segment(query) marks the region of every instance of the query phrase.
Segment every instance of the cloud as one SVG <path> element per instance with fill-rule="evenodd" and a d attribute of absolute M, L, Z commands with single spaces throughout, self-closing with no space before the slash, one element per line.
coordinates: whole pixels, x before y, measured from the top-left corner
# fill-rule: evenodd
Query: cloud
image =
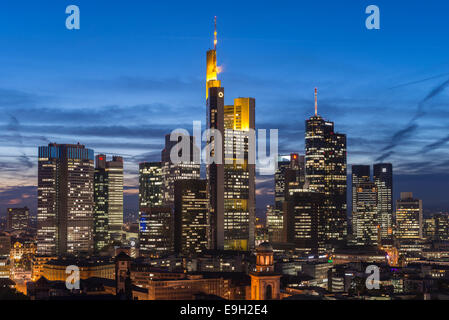
<path fill-rule="evenodd" d="M 426 105 L 427 102 L 441 93 L 449 84 L 449 79 L 442 83 L 432 88 L 428 93 L 419 103 L 414 115 L 407 125 L 404 128 L 400 129 L 393 134 L 388 145 L 382 149 L 382 154 L 378 157 L 377 157 L 376 161 L 383 161 L 391 155 L 392 149 L 396 147 L 401 143 L 418 131 L 418 125 L 416 122 L 425 115 Z"/>

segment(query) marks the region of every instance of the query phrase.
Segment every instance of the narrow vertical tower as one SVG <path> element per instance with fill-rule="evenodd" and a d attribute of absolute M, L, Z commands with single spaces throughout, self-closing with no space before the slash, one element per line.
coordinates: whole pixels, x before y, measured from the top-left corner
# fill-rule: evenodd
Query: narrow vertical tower
<path fill-rule="evenodd" d="M 315 88 L 315 116 L 317 116 L 318 115 L 317 110 L 317 88 Z"/>
<path fill-rule="evenodd" d="M 214 19 L 214 49 L 208 50 L 207 53 L 207 59 L 206 82 L 206 99 L 208 99 L 209 93 L 209 88 L 214 87 L 220 87 L 221 83 L 218 79 L 217 56 L 216 52 L 217 40 L 216 17 Z"/>
<path fill-rule="evenodd" d="M 214 49 L 208 50 L 207 55 L 206 88 L 206 106 L 207 128 L 222 135 L 219 139 L 215 140 L 215 135 L 211 133 L 206 139 L 210 148 L 207 154 L 207 189 L 209 193 L 209 228 L 208 232 L 209 242 L 208 247 L 212 249 L 224 249 L 224 171 L 223 160 L 224 148 L 221 137 L 225 137 L 224 136 L 224 88 L 221 87 L 221 83 L 218 79 L 216 51 L 217 40 L 216 23 L 216 17 L 214 20 L 215 25 L 214 34 Z"/>

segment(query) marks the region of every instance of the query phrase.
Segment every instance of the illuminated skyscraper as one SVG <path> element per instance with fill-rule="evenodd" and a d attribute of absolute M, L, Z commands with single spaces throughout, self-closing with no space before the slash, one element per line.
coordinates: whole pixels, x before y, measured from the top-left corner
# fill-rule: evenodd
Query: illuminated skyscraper
<path fill-rule="evenodd" d="M 111 162 L 106 160 L 106 155 L 101 154 L 96 156 L 96 162 L 94 180 L 94 198 L 95 202 L 94 223 L 94 236 L 95 248 L 98 252 L 111 240 L 121 240 L 123 221 L 123 157 L 114 156 Z"/>
<path fill-rule="evenodd" d="M 123 170 L 123 158 L 118 156 L 113 156 L 112 161 L 106 161 L 106 170 L 108 177 L 108 195 L 109 199 L 108 204 L 109 228 L 109 235 L 110 239 L 114 239 L 121 240 L 123 232 L 122 230 L 123 224 L 123 185 L 124 181 Z"/>
<path fill-rule="evenodd" d="M 174 185 L 175 201 L 174 224 L 174 243 L 175 251 L 185 255 L 199 253 L 208 248 L 208 237 L 209 227 L 207 185 L 206 180 L 177 180 Z"/>
<path fill-rule="evenodd" d="M 377 205 L 378 201 L 377 197 L 378 193 L 376 184 L 368 180 L 356 184 L 355 197 L 353 200 L 354 206 L 352 215 L 353 233 L 357 245 L 372 246 L 377 245 L 378 239 L 379 224 L 378 219 L 378 210 Z"/>
<path fill-rule="evenodd" d="M 278 211 L 271 205 L 267 205 L 266 210 L 266 225 L 268 232 L 269 239 L 271 243 L 279 243 L 284 241 L 283 234 L 283 210 Z"/>
<path fill-rule="evenodd" d="M 161 162 L 145 162 L 139 164 L 139 251 L 142 256 L 160 256 L 172 252 L 173 248 L 173 223 L 172 208 L 163 205 L 163 175 Z"/>
<path fill-rule="evenodd" d="M 346 161 L 346 135 L 334 132 L 334 123 L 323 119 L 317 112 L 317 92 L 315 88 L 315 115 L 306 121 L 306 133 L 305 144 L 306 152 L 305 157 L 306 165 L 306 183 L 311 191 L 316 191 L 325 194 L 326 209 L 326 219 L 324 219 L 324 224 L 326 243 L 333 247 L 344 244 L 347 233 L 347 213 L 346 194 L 347 190 Z"/>
<path fill-rule="evenodd" d="M 174 148 L 178 148 L 178 141 L 170 141 L 170 135 L 165 135 L 165 147 L 161 153 L 163 181 L 162 189 L 164 205 L 170 206 L 172 207 L 174 203 L 174 187 L 175 181 L 179 180 L 200 179 L 200 163 L 195 161 L 194 154 L 200 152 L 195 143 L 193 135 L 186 138 L 189 140 L 189 149 L 190 155 L 187 161 L 181 161 L 174 163 L 170 157 L 171 152 L 176 151 Z M 182 158 L 183 156 L 181 147 L 177 153 L 178 157 Z M 181 140 L 182 136 L 178 136 L 179 140 Z"/>
<path fill-rule="evenodd" d="M 255 164 L 250 162 L 250 154 L 251 150 L 249 132 L 250 129 L 255 129 L 255 99 L 251 98 L 238 98 L 234 100 L 234 105 L 227 105 L 224 109 L 225 134 L 224 138 L 225 150 L 224 181 L 224 250 L 249 250 L 254 247 L 255 235 Z"/>
<path fill-rule="evenodd" d="M 93 221 L 94 201 L 93 197 L 94 165 L 94 153 L 92 149 L 87 149 L 82 145 L 52 144 L 38 148 L 38 215 L 37 250 L 39 255 L 72 254 L 88 253 L 93 251 Z"/>
<path fill-rule="evenodd" d="M 422 209 L 422 200 L 417 199 L 413 198 L 413 193 L 409 192 L 401 192 L 401 197 L 396 203 L 396 214 L 395 218 L 396 226 L 396 231 L 395 235 L 397 239 L 401 240 L 416 239 L 421 239 L 422 237 L 423 214 Z"/>
<path fill-rule="evenodd" d="M 283 156 L 279 156 L 278 161 L 277 168 L 275 174 L 275 210 L 282 212 L 282 206 L 285 199 L 285 172 L 290 165 L 290 161 L 291 155 L 285 155 Z"/>
<path fill-rule="evenodd" d="M 144 162 L 139 164 L 139 207 L 144 207 L 163 206 L 163 192 L 162 188 L 163 184 L 162 162 Z"/>
<path fill-rule="evenodd" d="M 100 251 L 104 247 L 109 243 L 109 236 L 108 232 L 109 228 L 108 205 L 109 198 L 108 195 L 108 177 L 106 171 L 106 155 L 96 155 L 96 163 L 94 177 L 94 204 L 95 202 L 94 210 L 94 247 L 96 252 Z"/>
<path fill-rule="evenodd" d="M 381 239 L 390 239 L 393 234 L 393 180 L 392 163 L 380 163 L 378 164 L 374 164 L 373 169 L 373 175 L 374 181 L 377 187 L 378 193 L 378 202 L 379 220 L 381 236 Z"/>
<path fill-rule="evenodd" d="M 249 153 L 252 149 L 250 142 L 250 130 L 255 128 L 255 100 L 251 98 L 236 98 L 233 105 L 224 106 L 224 91 L 217 76 L 219 72 L 217 67 L 216 48 L 216 30 L 214 36 L 214 49 L 207 51 L 206 97 L 207 111 L 207 127 L 219 132 L 223 142 L 211 133 L 208 139 L 210 149 L 207 153 L 208 160 L 207 171 L 208 189 L 210 197 L 211 233 L 211 248 L 230 250 L 250 250 L 254 245 L 255 195 L 255 165 L 249 162 Z"/>
<path fill-rule="evenodd" d="M 356 204 L 357 194 L 356 196 L 357 185 L 360 183 L 366 182 L 370 182 L 371 180 L 370 166 L 368 165 L 352 165 L 351 167 L 352 175 L 351 173 L 352 181 L 352 211 L 355 211 L 357 205 Z"/>

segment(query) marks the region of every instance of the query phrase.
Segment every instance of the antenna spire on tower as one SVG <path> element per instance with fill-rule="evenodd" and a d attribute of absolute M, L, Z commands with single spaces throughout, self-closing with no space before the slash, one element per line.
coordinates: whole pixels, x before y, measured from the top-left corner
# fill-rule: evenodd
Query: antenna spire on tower
<path fill-rule="evenodd" d="M 315 116 L 317 116 L 317 88 L 315 88 Z"/>
<path fill-rule="evenodd" d="M 216 15 L 214 18 L 214 50 L 216 50 L 217 40 L 217 30 Z"/>

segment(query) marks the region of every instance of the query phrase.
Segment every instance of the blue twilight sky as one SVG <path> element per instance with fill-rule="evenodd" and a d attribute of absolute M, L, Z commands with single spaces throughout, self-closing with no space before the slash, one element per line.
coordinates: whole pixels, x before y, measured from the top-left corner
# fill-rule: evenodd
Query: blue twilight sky
<path fill-rule="evenodd" d="M 37 147 L 51 142 L 84 144 L 98 152 L 124 155 L 126 163 L 126 209 L 136 210 L 137 163 L 141 161 L 159 159 L 164 134 L 176 128 L 192 129 L 192 120 L 205 121 L 205 52 L 212 46 L 213 16 L 218 18 L 218 63 L 224 68 L 221 77 L 227 103 L 240 96 L 256 97 L 256 124 L 258 128 L 279 128 L 280 152 L 304 151 L 304 120 L 313 113 L 313 88 L 319 87 L 319 114 L 335 123 L 336 131 L 348 134 L 348 164 L 359 163 L 371 164 L 379 160 L 392 162 L 395 170 L 395 192 L 411 191 L 424 200 L 424 207 L 436 210 L 449 208 L 448 192 L 449 182 L 449 112 L 448 107 L 449 85 L 449 3 L 444 1 L 230 1 L 101 1 L 43 0 L 37 1 L 5 0 L 0 3 L 0 214 L 9 205 L 35 205 L 37 176 Z M 263 208 L 272 198 L 272 177 L 258 177 L 258 207 Z M 67 30 L 65 8 L 72 4 L 78 5 L 81 12 L 81 30 Z M 370 3 L 380 7 L 380 30 L 367 30 L 365 9 Z"/>

